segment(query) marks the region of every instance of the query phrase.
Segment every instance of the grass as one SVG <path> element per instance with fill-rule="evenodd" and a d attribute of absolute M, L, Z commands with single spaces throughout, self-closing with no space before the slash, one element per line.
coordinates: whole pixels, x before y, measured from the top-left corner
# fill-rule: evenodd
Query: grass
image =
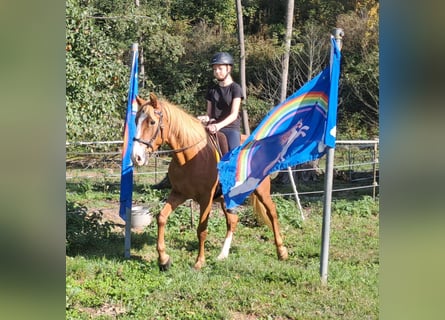
<path fill-rule="evenodd" d="M 215 261 L 223 242 L 226 222 L 217 209 L 212 212 L 206 246 L 207 263 L 201 271 L 192 269 L 197 253 L 196 226 L 190 229 L 190 207 L 181 205 L 171 216 L 167 226 L 166 242 L 167 250 L 173 260 L 172 268 L 167 272 L 160 272 L 157 265 L 155 222 L 139 233 L 132 233 L 132 259 L 123 259 L 124 239 L 122 232 L 115 231 L 113 224 L 103 222 L 100 208 L 112 204 L 118 207 L 118 189 L 114 184 L 105 188 L 86 183 L 67 185 L 67 229 L 66 286 L 66 319 L 73 319 L 378 319 L 378 313 L 379 227 L 378 202 L 368 196 L 356 197 L 352 200 L 338 199 L 333 202 L 332 209 L 328 285 L 322 286 L 319 275 L 322 215 L 321 201 L 304 201 L 306 219 L 302 222 L 293 200 L 274 198 L 278 208 L 284 241 L 289 251 L 289 260 L 277 261 L 272 232 L 267 227 L 257 225 L 248 206 L 239 213 L 240 219 L 229 258 L 223 261 Z M 143 185 L 135 189 L 134 198 L 158 208 L 166 192 L 153 190 Z M 193 216 L 197 222 L 196 209 Z"/>

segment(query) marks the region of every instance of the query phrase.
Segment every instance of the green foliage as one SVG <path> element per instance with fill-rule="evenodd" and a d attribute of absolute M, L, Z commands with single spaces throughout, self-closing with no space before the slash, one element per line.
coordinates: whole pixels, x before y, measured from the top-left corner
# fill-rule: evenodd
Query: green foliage
<path fill-rule="evenodd" d="M 378 1 L 366 1 L 367 8 L 359 1 L 355 10 L 339 15 L 337 19 L 337 24 L 343 28 L 347 33 L 342 50 L 343 61 L 341 73 L 341 97 L 344 101 L 343 106 L 344 112 L 349 115 L 359 114 L 361 119 L 361 125 L 368 132 L 370 136 L 378 134 L 379 112 L 379 47 L 378 43 L 379 35 L 379 30 Z"/>
<path fill-rule="evenodd" d="M 346 112 L 342 110 L 339 114 L 338 119 L 339 117 L 338 134 L 338 139 L 352 140 L 359 139 L 367 139 L 373 136 L 370 132 L 367 125 L 365 125 L 363 118 L 363 114 L 359 113 L 354 113 Z"/>
<path fill-rule="evenodd" d="M 251 130 L 254 130 L 263 119 L 266 115 L 269 110 L 273 107 L 273 102 L 268 103 L 265 101 L 257 98 L 256 96 L 252 95 L 247 99 L 247 103 L 243 107 L 247 110 L 249 117 L 249 123 Z"/>
<path fill-rule="evenodd" d="M 379 211 L 379 201 L 374 199 L 370 196 L 364 196 L 363 198 L 354 202 L 346 200 L 338 200 L 333 202 L 332 207 L 332 211 L 341 215 L 353 215 L 360 216 L 364 217 L 372 215 L 376 216 Z"/>
<path fill-rule="evenodd" d="M 280 197 L 274 197 L 274 202 L 275 202 L 278 215 L 279 216 L 280 224 L 284 225 L 288 225 L 292 226 L 296 228 L 302 228 L 301 214 L 295 201 L 295 199 L 287 199 Z"/>
<path fill-rule="evenodd" d="M 103 32 L 96 26 L 91 18 L 94 12 L 93 8 L 77 5 L 77 1 L 68 0 L 66 6 L 66 124 L 67 140 L 71 141 L 88 140 L 105 140 L 119 137 L 123 126 L 121 121 L 125 102 L 126 81 L 128 71 L 122 63 L 123 52 L 117 48 L 116 43 L 107 38 Z"/>
<path fill-rule="evenodd" d="M 97 247 L 97 240 L 100 238 L 106 238 L 110 236 L 112 224 L 109 222 L 101 222 L 102 215 L 101 211 L 88 214 L 87 207 L 68 201 L 66 205 L 67 210 L 66 217 L 66 249 L 67 255 L 71 255 L 81 251 L 86 248 L 91 249 Z"/>
<path fill-rule="evenodd" d="M 340 14 L 349 10 L 354 9 L 353 5 L 353 1 L 345 1 L 329 0 L 325 1 L 309 0 L 296 0 L 295 3 L 295 15 L 299 18 L 297 23 L 304 22 L 309 20 L 314 21 L 329 28 L 336 26 L 336 17 Z"/>
<path fill-rule="evenodd" d="M 196 1 L 178 0 L 172 2 L 171 14 L 175 19 L 188 20 L 190 21 L 192 25 L 197 24 L 201 21 L 208 21 L 213 26 L 217 26 L 220 32 L 234 33 L 236 26 L 236 11 L 235 2 L 231 0 L 210 0 Z"/>
<path fill-rule="evenodd" d="M 132 42 L 139 42 L 144 49 L 144 56 L 146 60 L 146 71 L 151 77 L 146 83 L 154 91 L 171 93 L 164 89 L 166 82 L 173 91 L 175 87 L 175 79 L 179 79 L 175 66 L 183 52 L 180 38 L 171 32 L 168 18 L 164 9 L 147 5 L 141 8 L 138 15 L 128 16 L 127 5 L 107 2 L 98 2 L 92 5 L 82 5 L 73 0 L 68 0 L 66 8 L 66 75 L 66 97 L 67 139 L 76 141 L 83 140 L 112 140 L 121 138 L 125 111 L 129 79 L 130 51 Z"/>
<path fill-rule="evenodd" d="M 134 2 L 103 0 L 82 1 L 66 0 L 66 135 L 68 141 L 121 140 L 128 93 L 131 43 L 138 42 L 145 74 L 140 73 L 139 95 L 147 96 L 152 91 L 182 106 L 191 113 L 196 115 L 205 112 L 204 96 L 208 86 L 212 81 L 212 73 L 208 63 L 211 56 L 217 51 L 229 51 L 237 59 L 239 51 L 235 2 L 231 0 L 193 1 L 140 1 L 138 8 Z M 348 1 L 324 1 L 303 0 L 295 2 L 295 14 L 288 87 L 290 92 L 299 88 L 302 83 L 324 66 L 324 45 L 314 45 L 320 51 L 314 54 L 304 37 L 311 40 L 326 38 L 333 25 L 344 28 L 346 35 L 342 52 L 342 74 L 340 88 L 339 126 L 345 129 L 345 135 L 367 137 L 378 134 L 378 2 L 372 0 L 364 2 Z M 255 127 L 268 111 L 277 103 L 280 84 L 281 61 L 287 1 L 242 0 L 244 21 L 246 56 L 246 76 L 248 87 L 247 107 L 251 127 Z M 234 78 L 239 81 L 239 64 L 235 63 Z M 349 124 L 349 118 L 357 119 L 356 113 L 361 119 Z M 314 28 L 311 34 L 306 27 L 310 24 Z M 363 130 L 354 133 L 361 126 Z"/>

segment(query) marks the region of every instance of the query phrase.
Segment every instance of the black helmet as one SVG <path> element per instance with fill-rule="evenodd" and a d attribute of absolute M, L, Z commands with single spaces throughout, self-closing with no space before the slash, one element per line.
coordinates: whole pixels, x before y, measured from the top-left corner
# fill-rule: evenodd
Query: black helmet
<path fill-rule="evenodd" d="M 225 52 L 219 52 L 215 54 L 214 54 L 211 60 L 211 65 L 219 64 L 223 64 L 232 65 L 233 67 L 234 62 L 233 58 L 229 53 Z"/>

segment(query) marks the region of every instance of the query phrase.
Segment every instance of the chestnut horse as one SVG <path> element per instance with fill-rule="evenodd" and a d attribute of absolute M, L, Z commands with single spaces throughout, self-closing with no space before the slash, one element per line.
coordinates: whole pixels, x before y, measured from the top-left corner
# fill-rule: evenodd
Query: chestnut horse
<path fill-rule="evenodd" d="M 169 216 L 178 206 L 188 199 L 194 199 L 200 206 L 200 215 L 197 233 L 199 244 L 199 250 L 194 269 L 201 269 L 205 262 L 205 256 L 204 245 L 207 234 L 207 227 L 213 201 L 219 202 L 226 217 L 227 232 L 221 252 L 217 259 L 224 259 L 228 257 L 232 239 L 238 222 L 238 216 L 226 210 L 222 195 L 216 194 L 219 186 L 217 164 L 219 157 L 218 151 L 201 122 L 196 118 L 188 114 L 182 109 L 165 100 L 158 99 L 152 92 L 148 101 L 138 97 L 136 98 L 139 108 L 136 117 L 137 128 L 132 151 L 132 160 L 135 165 L 141 166 L 147 163 L 150 154 L 156 151 L 163 144 L 169 145 L 172 150 L 172 159 L 169 166 L 168 173 L 171 185 L 171 191 L 165 204 L 157 217 L 158 234 L 157 239 L 158 263 L 161 271 L 167 270 L 171 264 L 171 259 L 166 252 L 164 237 L 166 223 Z M 287 250 L 283 243 L 280 233 L 276 210 L 270 195 L 270 179 L 266 178 L 252 194 L 251 198 L 256 213 L 266 221 L 272 227 L 278 258 L 285 261 L 288 256 Z"/>

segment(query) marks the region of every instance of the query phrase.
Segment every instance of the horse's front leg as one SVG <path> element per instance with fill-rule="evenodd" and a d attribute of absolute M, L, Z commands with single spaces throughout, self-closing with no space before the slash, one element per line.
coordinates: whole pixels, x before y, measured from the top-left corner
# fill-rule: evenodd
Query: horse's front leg
<path fill-rule="evenodd" d="M 208 232 L 207 228 L 209 216 L 211 209 L 212 204 L 211 197 L 203 200 L 199 201 L 200 207 L 200 217 L 199 224 L 197 230 L 197 235 L 199 243 L 198 255 L 195 263 L 194 268 L 198 270 L 204 266 L 205 262 L 205 242 Z"/>
<path fill-rule="evenodd" d="M 157 241 L 158 263 L 159 267 L 161 271 L 167 271 L 170 267 L 172 263 L 170 256 L 166 254 L 165 241 L 165 227 L 169 216 L 176 208 L 178 206 L 185 201 L 181 195 L 172 192 L 169 196 L 166 203 L 162 209 L 157 217 L 158 235 Z"/>
<path fill-rule="evenodd" d="M 226 222 L 227 230 L 226 235 L 222 249 L 218 257 L 217 256 L 217 260 L 222 260 L 227 258 L 228 257 L 231 246 L 231 244 L 233 237 L 238 221 L 238 215 L 229 210 L 229 212 L 226 208 L 223 199 L 220 203 L 224 212 L 226 218 Z"/>

